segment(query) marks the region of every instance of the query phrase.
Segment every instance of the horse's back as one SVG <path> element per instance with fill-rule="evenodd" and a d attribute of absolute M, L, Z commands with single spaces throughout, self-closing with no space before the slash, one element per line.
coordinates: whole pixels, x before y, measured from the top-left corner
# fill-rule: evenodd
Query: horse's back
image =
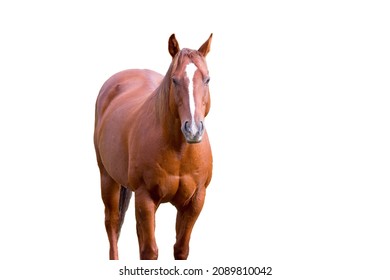
<path fill-rule="evenodd" d="M 146 69 L 129 69 L 117 73 L 110 77 L 103 85 L 99 93 L 96 104 L 96 121 L 98 121 L 116 98 L 125 96 L 126 99 L 131 101 L 131 99 L 138 100 L 146 98 L 157 88 L 163 79 L 162 75 L 154 71 Z"/>

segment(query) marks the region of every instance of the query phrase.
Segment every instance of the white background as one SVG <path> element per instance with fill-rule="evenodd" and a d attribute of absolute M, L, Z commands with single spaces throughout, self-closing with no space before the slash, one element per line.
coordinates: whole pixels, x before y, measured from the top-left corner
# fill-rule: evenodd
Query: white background
<path fill-rule="evenodd" d="M 150 264 L 139 261 L 132 200 L 119 244 L 121 262 L 108 262 L 108 244 L 103 221 L 103 204 L 100 198 L 99 176 L 92 142 L 95 99 L 102 84 L 111 75 L 126 68 L 149 68 L 165 74 L 171 59 L 167 49 L 168 38 L 174 32 L 181 46 L 198 49 L 213 31 L 214 35 L 208 60 L 211 82 L 212 107 L 206 122 L 214 154 L 214 177 L 208 190 L 204 209 L 193 231 L 189 264 L 196 267 L 239 265 L 272 266 L 274 275 L 269 279 L 389 279 L 390 247 L 389 215 L 390 121 L 389 99 L 390 51 L 390 10 L 384 1 L 169 1 L 12 1 L 0 3 L 0 134 L 1 183 L 0 190 L 0 247 L 2 279 L 49 277 L 53 279 L 68 279 L 72 277 L 116 279 L 119 267 Z M 160 253 L 159 263 L 169 267 L 178 263 L 173 260 L 175 210 L 167 203 L 158 210 L 156 235 Z"/>

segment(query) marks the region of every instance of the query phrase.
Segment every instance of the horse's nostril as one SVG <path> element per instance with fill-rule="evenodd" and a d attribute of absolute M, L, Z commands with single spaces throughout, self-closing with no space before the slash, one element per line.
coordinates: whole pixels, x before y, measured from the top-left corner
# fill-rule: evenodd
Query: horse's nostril
<path fill-rule="evenodd" d="M 185 130 L 190 133 L 191 131 L 191 129 L 188 121 L 186 121 L 184 125 Z"/>
<path fill-rule="evenodd" d="M 199 127 L 199 131 L 202 132 L 203 132 L 204 128 L 204 126 L 203 121 L 200 121 Z"/>

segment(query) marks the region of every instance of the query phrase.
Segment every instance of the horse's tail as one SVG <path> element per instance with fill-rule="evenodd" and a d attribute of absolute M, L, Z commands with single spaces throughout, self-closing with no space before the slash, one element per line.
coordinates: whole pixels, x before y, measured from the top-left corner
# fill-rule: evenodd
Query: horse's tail
<path fill-rule="evenodd" d="M 119 234 L 125 218 L 126 212 L 128 208 L 132 194 L 132 190 L 126 187 L 122 186 L 121 185 L 119 204 L 119 213 L 120 219 L 119 230 Z"/>

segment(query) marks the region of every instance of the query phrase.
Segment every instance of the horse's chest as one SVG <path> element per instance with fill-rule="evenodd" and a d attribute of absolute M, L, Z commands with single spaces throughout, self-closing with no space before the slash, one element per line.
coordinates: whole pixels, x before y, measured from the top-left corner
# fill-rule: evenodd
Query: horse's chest
<path fill-rule="evenodd" d="M 196 174 L 178 174 L 174 175 L 169 175 L 160 178 L 160 184 L 151 185 L 153 190 L 153 186 L 158 195 L 161 202 L 173 202 L 173 204 L 183 204 L 187 202 L 191 199 L 198 188 L 204 186 L 204 180 Z"/>
<path fill-rule="evenodd" d="M 192 168 L 188 168 L 188 166 L 184 165 L 179 161 L 163 162 L 156 162 L 150 165 L 142 167 L 142 171 L 137 173 L 139 174 L 134 182 L 135 189 L 140 187 L 145 188 L 148 190 L 152 197 L 161 202 L 171 202 L 175 204 L 182 204 L 190 200 L 198 188 L 204 186 L 206 181 L 207 173 L 202 165 L 203 164 L 192 164 Z"/>
<path fill-rule="evenodd" d="M 198 189 L 207 185 L 211 177 L 212 159 L 206 142 L 204 145 L 194 146 L 190 146 L 180 152 L 172 149 L 155 148 L 150 145 L 145 145 L 140 149 L 134 150 L 133 159 L 129 165 L 130 180 L 132 189 L 136 191 L 139 188 L 147 189 L 154 199 L 161 202 L 171 202 L 176 205 L 185 203 L 191 199 Z"/>

